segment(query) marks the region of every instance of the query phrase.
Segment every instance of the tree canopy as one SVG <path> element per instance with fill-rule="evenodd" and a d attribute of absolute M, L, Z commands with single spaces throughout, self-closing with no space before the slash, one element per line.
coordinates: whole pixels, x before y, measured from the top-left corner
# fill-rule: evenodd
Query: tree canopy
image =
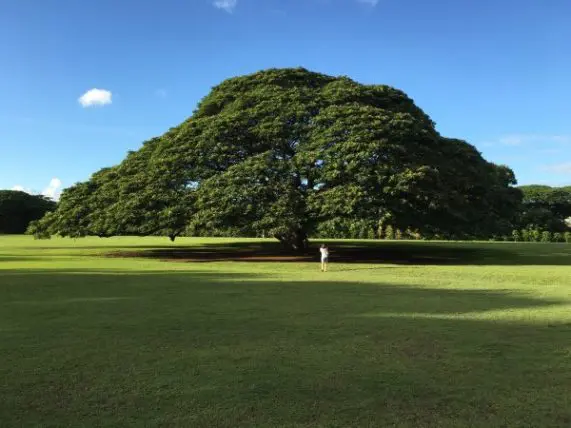
<path fill-rule="evenodd" d="M 21 234 L 25 232 L 30 222 L 41 218 L 49 211 L 55 210 L 56 206 L 55 202 L 41 195 L 31 195 L 22 191 L 0 190 L 0 234 Z"/>
<path fill-rule="evenodd" d="M 299 69 L 272 69 L 245 76 L 228 79 L 217 86 L 201 101 L 191 117 L 163 135 L 145 142 L 138 151 L 132 152 L 118 165 L 100 170 L 88 180 L 65 190 L 57 210 L 37 224 L 36 232 L 66 236 L 167 235 L 173 239 L 179 235 L 229 234 L 251 236 L 272 236 L 295 248 L 303 248 L 307 237 L 321 225 L 361 221 L 447 236 L 484 236 L 509 230 L 521 199 L 513 172 L 509 168 L 487 162 L 473 146 L 461 140 L 442 137 L 429 117 L 402 91 L 383 85 L 363 85 L 345 77 L 334 77 Z"/>

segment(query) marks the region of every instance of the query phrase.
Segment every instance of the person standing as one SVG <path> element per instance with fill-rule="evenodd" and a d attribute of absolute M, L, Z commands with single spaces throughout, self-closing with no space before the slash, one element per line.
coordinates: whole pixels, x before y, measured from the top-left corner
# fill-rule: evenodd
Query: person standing
<path fill-rule="evenodd" d="M 320 248 L 321 260 L 321 270 L 322 272 L 326 272 L 329 259 L 329 251 L 328 247 L 324 244 L 322 244 Z"/>

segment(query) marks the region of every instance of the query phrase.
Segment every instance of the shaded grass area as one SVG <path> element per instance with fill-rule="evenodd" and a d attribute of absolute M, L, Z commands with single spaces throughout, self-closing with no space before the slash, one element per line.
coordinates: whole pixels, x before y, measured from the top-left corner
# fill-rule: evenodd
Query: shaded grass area
<path fill-rule="evenodd" d="M 571 258 L 571 245 L 492 243 L 455 243 L 398 241 L 328 241 L 332 262 L 345 263 L 368 263 L 425 265 L 569 265 Z M 149 249 L 145 247 L 126 251 L 114 251 L 107 255 L 114 257 L 138 257 L 195 262 L 220 262 L 229 261 L 252 262 L 314 262 L 319 260 L 318 244 L 314 242 L 311 248 L 302 254 L 289 251 L 278 243 L 267 240 L 258 242 L 208 243 L 192 246 L 180 246 Z"/>
<path fill-rule="evenodd" d="M 168 263 L 152 258 L 108 259 L 84 253 L 100 248 L 94 240 L 81 244 L 82 249 L 66 247 L 67 241 L 53 242 L 51 249 L 37 250 L 42 243 L 25 242 L 21 247 L 0 247 L 0 329 L 0 426 L 47 426 L 310 427 L 385 426 L 416 427 L 484 427 L 569 426 L 571 422 L 571 297 L 566 280 L 571 270 L 561 262 L 549 267 L 500 264 L 490 268 L 482 262 L 434 265 L 404 263 L 393 266 L 351 263 L 324 275 L 305 263 Z M 539 249 L 558 261 L 565 246 L 467 245 L 485 250 L 527 254 Z M 228 247 L 237 251 L 258 243 L 188 241 L 190 248 Z M 423 253 L 426 244 L 397 243 Z"/>

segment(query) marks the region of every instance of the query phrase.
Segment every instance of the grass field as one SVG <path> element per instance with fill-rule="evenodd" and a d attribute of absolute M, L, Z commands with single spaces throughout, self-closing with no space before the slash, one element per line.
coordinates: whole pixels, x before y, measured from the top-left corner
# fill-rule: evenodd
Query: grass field
<path fill-rule="evenodd" d="M 571 246 L 563 244 L 483 244 L 330 242 L 333 263 L 330 272 L 320 273 L 317 260 L 282 255 L 270 241 L 182 239 L 173 244 L 163 238 L 129 238 L 35 241 L 28 237 L 0 237 L 0 427 L 85 427 L 153 426 L 172 427 L 566 427 L 571 426 Z M 110 251 L 125 257 L 105 257 Z"/>

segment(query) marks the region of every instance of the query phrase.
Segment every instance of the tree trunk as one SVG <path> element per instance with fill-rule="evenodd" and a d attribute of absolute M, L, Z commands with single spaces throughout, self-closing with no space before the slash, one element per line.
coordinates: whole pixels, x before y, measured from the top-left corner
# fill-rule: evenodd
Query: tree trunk
<path fill-rule="evenodd" d="M 296 252 L 305 252 L 308 247 L 308 242 L 307 233 L 302 230 L 296 230 L 284 235 L 276 236 L 276 237 L 287 249 L 292 250 Z"/>
<path fill-rule="evenodd" d="M 180 236 L 180 235 L 183 231 L 179 229 L 180 230 L 172 231 L 168 236 L 171 242 L 174 242 L 177 237 Z"/>

